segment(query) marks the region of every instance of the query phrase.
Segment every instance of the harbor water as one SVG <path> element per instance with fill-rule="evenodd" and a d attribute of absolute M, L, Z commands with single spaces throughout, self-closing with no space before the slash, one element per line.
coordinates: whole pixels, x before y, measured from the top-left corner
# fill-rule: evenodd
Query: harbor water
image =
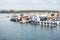
<path fill-rule="evenodd" d="M 11 23 L 10 18 L 0 18 L 0 40 L 60 40 L 60 27 L 58 26 L 54 27 L 50 27 L 46 26 L 47 27 L 38 25 L 27 24 L 23 24 L 16 22 L 12 22 Z M 10 14 L 0 14 L 0 16 L 4 17 L 12 15 Z"/>

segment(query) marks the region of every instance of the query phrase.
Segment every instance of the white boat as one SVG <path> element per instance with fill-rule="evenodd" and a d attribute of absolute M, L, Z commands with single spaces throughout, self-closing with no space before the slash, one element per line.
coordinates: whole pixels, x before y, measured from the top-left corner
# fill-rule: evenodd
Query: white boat
<path fill-rule="evenodd" d="M 32 16 L 30 21 L 32 22 L 30 23 L 37 25 L 38 24 L 44 26 L 44 25 L 47 26 L 57 26 L 58 21 L 57 23 L 57 21 L 53 21 L 49 20 L 50 21 L 46 20 L 41 21 L 41 17 L 43 17 L 43 18 L 47 16 L 45 15 L 39 15 L 37 16 Z"/>

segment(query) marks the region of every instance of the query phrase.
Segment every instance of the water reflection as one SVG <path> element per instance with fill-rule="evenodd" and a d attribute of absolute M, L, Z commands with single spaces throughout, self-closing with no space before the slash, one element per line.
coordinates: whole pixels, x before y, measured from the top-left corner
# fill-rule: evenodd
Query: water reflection
<path fill-rule="evenodd" d="M 60 27 L 59 26 L 55 27 L 51 26 L 43 26 L 37 25 L 33 25 L 31 26 L 36 27 L 37 30 L 43 29 L 44 30 L 48 30 L 53 31 L 54 29 L 58 30 L 56 29 Z"/>

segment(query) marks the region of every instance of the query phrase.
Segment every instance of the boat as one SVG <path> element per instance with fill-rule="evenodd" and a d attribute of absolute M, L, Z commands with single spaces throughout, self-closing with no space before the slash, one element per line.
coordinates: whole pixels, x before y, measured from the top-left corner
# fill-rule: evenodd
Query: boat
<path fill-rule="evenodd" d="M 34 15 L 36 16 L 31 16 L 31 18 L 29 22 L 32 24 L 38 25 L 38 24 L 42 26 L 57 26 L 57 21 L 47 20 L 47 15 Z"/>
<path fill-rule="evenodd" d="M 17 22 L 18 18 L 18 15 L 14 14 L 11 16 L 10 22 L 11 21 Z"/>
<path fill-rule="evenodd" d="M 29 16 L 28 15 L 24 15 L 21 17 L 21 21 L 18 22 L 20 23 L 28 23 L 29 21 Z"/>

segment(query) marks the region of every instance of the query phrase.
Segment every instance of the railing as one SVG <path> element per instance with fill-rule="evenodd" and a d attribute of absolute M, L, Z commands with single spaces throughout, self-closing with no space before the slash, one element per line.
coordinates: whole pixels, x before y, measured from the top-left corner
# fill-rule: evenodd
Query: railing
<path fill-rule="evenodd" d="M 57 26 L 57 22 L 53 21 L 38 21 L 40 22 L 35 22 L 35 24 L 38 24 L 42 26 Z"/>

